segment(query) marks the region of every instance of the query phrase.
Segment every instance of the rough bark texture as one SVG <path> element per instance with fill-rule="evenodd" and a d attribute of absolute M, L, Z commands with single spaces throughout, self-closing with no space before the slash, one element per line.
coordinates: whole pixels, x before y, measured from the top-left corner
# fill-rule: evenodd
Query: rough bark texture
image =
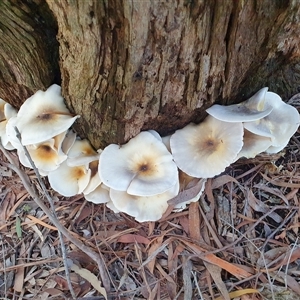
<path fill-rule="evenodd" d="M 205 116 L 204 109 L 216 102 L 229 103 L 241 100 L 263 86 L 268 86 L 286 96 L 296 92 L 299 73 L 299 50 L 297 46 L 300 34 L 300 28 L 298 24 L 299 6 L 296 1 L 164 1 L 57 1 L 49 0 L 48 3 L 58 21 L 63 90 L 67 101 L 74 111 L 83 116 L 79 122 L 80 132 L 89 138 L 96 148 L 115 141 L 121 143 L 145 129 L 155 129 L 164 135 L 186 125 L 190 121 L 198 122 Z"/>
<path fill-rule="evenodd" d="M 29 1 L 7 0 L 0 0 L 0 97 L 17 107 L 37 90 L 47 88 L 50 84 L 59 79 L 58 50 L 58 44 L 56 40 L 57 26 L 50 10 L 45 1 Z"/>
<path fill-rule="evenodd" d="M 97 149 L 111 143 L 122 143 L 135 135 L 142 130 L 151 129 L 157 130 L 162 134 L 170 133 L 192 121 L 199 122 L 205 117 L 205 109 L 217 101 L 224 104 L 242 101 L 263 86 L 269 86 L 271 90 L 279 93 L 286 99 L 298 91 L 300 70 L 300 55 L 298 46 L 300 37 L 300 5 L 294 0 L 210 1 L 176 0 L 172 1 L 94 0 L 46 0 L 57 21 L 63 94 L 71 110 L 81 115 L 77 128 L 81 135 L 88 138 Z M 24 86 L 29 86 L 23 78 Z"/>

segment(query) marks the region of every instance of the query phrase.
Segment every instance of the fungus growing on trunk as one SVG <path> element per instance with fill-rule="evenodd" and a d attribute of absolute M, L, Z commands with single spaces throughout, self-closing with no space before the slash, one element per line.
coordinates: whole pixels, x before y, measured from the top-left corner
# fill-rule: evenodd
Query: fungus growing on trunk
<path fill-rule="evenodd" d="M 127 191 L 128 194 L 139 196 L 150 196 L 163 193 L 173 187 L 178 181 L 178 170 L 172 156 L 167 149 L 164 144 L 151 133 L 147 132 L 142 132 L 133 138 L 126 144 L 121 146 L 113 144 L 106 147 L 101 154 L 101 162 L 99 165 L 99 173 L 103 183 L 112 189 L 119 191 Z"/>
<path fill-rule="evenodd" d="M 124 212 L 133 217 L 140 222 L 152 221 L 156 221 L 160 219 L 168 207 L 168 200 L 169 200 L 178 194 L 179 188 L 179 182 L 171 188 L 163 193 L 150 196 L 135 196 L 128 193 L 124 191 L 117 191 L 110 188 L 110 196 L 112 203 L 117 210 Z"/>
<path fill-rule="evenodd" d="M 273 107 L 272 112 L 263 118 L 255 121 L 249 122 L 244 122 L 244 128 L 253 133 L 262 136 L 271 138 L 272 143 L 266 152 L 271 153 L 275 153 L 281 151 L 288 143 L 293 134 L 296 132 L 299 126 L 300 120 L 299 114 L 296 108 L 282 101 L 281 97 L 274 93 L 268 92 L 273 96 L 267 99 L 267 104 Z"/>
<path fill-rule="evenodd" d="M 269 88 L 265 87 L 259 91 L 250 98 L 242 103 L 226 106 L 216 104 L 207 109 L 206 112 L 210 115 L 219 120 L 227 122 L 246 122 L 258 120 L 270 114 L 273 109 L 269 102 L 273 100 L 274 93 L 267 92 Z"/>
<path fill-rule="evenodd" d="M 48 140 L 57 135 L 67 130 L 79 116 L 73 116 L 65 105 L 63 97 L 61 95 L 61 90 L 60 86 L 54 84 L 48 88 L 45 92 L 39 90 L 32 96 L 25 101 L 18 112 L 17 117 L 16 125 L 21 133 L 23 145 L 36 144 Z"/>
<path fill-rule="evenodd" d="M 218 120 L 211 116 L 208 116 L 203 122 L 197 125 L 191 123 L 182 129 L 176 131 L 172 136 L 170 142 L 172 154 L 177 165 L 181 170 L 192 177 L 201 178 L 210 178 L 223 172 L 227 166 L 234 162 L 243 145 L 243 126 L 241 122 L 237 123 L 229 123 Z"/>

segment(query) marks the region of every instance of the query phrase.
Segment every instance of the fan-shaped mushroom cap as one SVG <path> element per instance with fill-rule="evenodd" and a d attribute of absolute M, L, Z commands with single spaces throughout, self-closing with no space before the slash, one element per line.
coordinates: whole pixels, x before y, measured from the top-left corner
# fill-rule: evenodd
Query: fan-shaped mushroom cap
<path fill-rule="evenodd" d="M 62 151 L 66 154 L 68 154 L 69 151 L 74 144 L 74 143 L 76 139 L 76 133 L 71 129 L 72 130 L 68 130 L 62 144 Z"/>
<path fill-rule="evenodd" d="M 157 139 L 154 135 L 148 132 L 142 132 L 125 144 L 121 146 L 112 144 L 105 148 L 101 154 L 101 162 L 99 165 L 99 171 L 100 177 L 105 184 L 114 190 L 125 191 L 130 194 L 140 196 L 148 196 L 162 193 L 168 190 L 176 184 L 178 180 L 178 172 L 176 164 L 173 162 L 173 158 L 162 142 Z"/>
<path fill-rule="evenodd" d="M 71 166 L 83 165 L 88 164 L 93 161 L 99 159 L 100 154 L 95 151 L 88 140 L 84 139 L 85 140 L 75 140 L 74 144 L 73 145 L 70 149 L 68 153 L 68 165 Z"/>
<path fill-rule="evenodd" d="M 172 154 L 177 165 L 182 171 L 193 177 L 202 178 L 209 178 L 219 174 L 224 171 L 226 167 L 230 165 L 235 159 L 242 148 L 243 142 L 243 127 L 242 123 L 230 123 L 221 121 L 216 119 L 209 115 L 203 122 L 197 125 L 193 124 L 188 125 L 182 129 L 176 131 L 172 136 L 170 141 Z"/>
<path fill-rule="evenodd" d="M 159 141 L 162 141 L 162 138 L 158 132 L 154 130 L 148 130 L 147 132 L 151 133 L 152 135 L 156 137 Z"/>
<path fill-rule="evenodd" d="M 262 136 L 271 138 L 272 142 L 270 150 L 269 148 L 270 153 L 276 153 L 270 151 L 276 151 L 276 149 L 282 150 L 287 144 L 292 135 L 297 131 L 300 121 L 299 113 L 296 108 L 283 102 L 281 98 L 277 94 L 269 92 L 273 94 L 272 101 L 267 102 L 273 107 L 272 112 L 268 115 L 262 119 L 251 122 L 244 122 L 244 128 L 253 133 Z"/>
<path fill-rule="evenodd" d="M 244 142 L 243 146 L 241 150 L 238 154 L 236 160 L 237 160 L 242 157 L 249 158 L 253 158 L 257 155 L 261 153 L 266 151 L 270 146 L 272 143 L 271 138 L 258 135 L 252 133 L 245 129 L 244 132 Z"/>
<path fill-rule="evenodd" d="M 89 194 L 95 190 L 102 182 L 99 175 L 98 171 L 98 167 L 99 161 L 97 160 L 98 161 L 93 161 L 89 163 L 89 168 L 91 171 L 91 177 L 89 183 L 82 193 L 86 194 L 84 195 Z"/>
<path fill-rule="evenodd" d="M 61 95 L 61 88 L 57 85 L 54 84 L 48 88 L 46 92 L 38 91 L 24 102 L 19 111 L 17 117 L 17 125 L 22 137 L 22 145 L 36 144 L 47 140 L 67 130 L 79 116 L 72 116 L 64 103 L 63 97 Z"/>
<path fill-rule="evenodd" d="M 59 193 L 64 196 L 70 197 L 71 196 L 82 193 L 88 184 L 90 179 L 91 170 L 85 166 L 78 166 L 72 167 L 68 166 L 67 161 L 64 161 L 57 169 L 49 173 L 48 176 L 49 182 L 52 188 Z"/>
<path fill-rule="evenodd" d="M 245 122 L 254 121 L 262 118 L 270 114 L 273 108 L 269 103 L 273 99 L 274 93 L 267 92 L 269 88 L 265 87 L 257 92 L 257 93 L 247 100 L 241 103 L 227 106 L 224 106 L 216 104 L 207 109 L 206 112 L 215 118 L 222 121 L 229 122 Z"/>
<path fill-rule="evenodd" d="M 104 186 L 106 185 L 102 184 L 99 184 L 93 191 L 87 194 L 88 193 L 84 193 L 84 196 L 87 201 L 92 202 L 96 204 L 112 202 L 111 201 L 109 194 L 109 189 Z"/>
<path fill-rule="evenodd" d="M 6 131 L 6 127 L 9 120 L 17 115 L 17 111 L 14 107 L 7 103 L 5 103 L 3 107 L 4 120 L 0 122 L 0 134 L 2 145 L 3 145 L 5 149 L 10 150 L 17 149 L 11 143 Z"/>
<path fill-rule="evenodd" d="M 168 150 L 170 153 L 171 151 L 170 143 L 171 135 L 167 135 L 169 136 L 162 137 L 162 141 Z"/>
<path fill-rule="evenodd" d="M 123 191 L 117 191 L 110 188 L 110 197 L 112 202 L 116 209 L 134 217 L 137 221 L 141 222 L 150 221 L 156 221 L 160 219 L 168 207 L 168 200 L 169 200 L 178 194 L 179 188 L 179 182 L 177 182 L 172 188 L 167 191 L 163 193 L 152 196 L 134 196 L 127 193 Z"/>
<path fill-rule="evenodd" d="M 35 165 L 41 173 L 43 175 L 58 168 L 61 163 L 67 159 L 67 155 L 64 154 L 61 149 L 61 145 L 66 133 L 66 131 L 49 140 L 42 143 L 31 145 L 26 146 L 31 158 Z M 32 168 L 31 164 L 28 159 L 23 150 L 19 149 L 18 153 L 20 161 L 23 165 L 27 167 Z"/>

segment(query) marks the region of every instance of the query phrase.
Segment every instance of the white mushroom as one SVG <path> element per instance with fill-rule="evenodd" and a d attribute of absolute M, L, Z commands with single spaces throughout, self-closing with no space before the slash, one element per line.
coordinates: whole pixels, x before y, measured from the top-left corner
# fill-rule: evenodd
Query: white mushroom
<path fill-rule="evenodd" d="M 61 146 L 67 132 L 63 132 L 53 138 L 41 143 L 26 146 L 32 160 L 39 171 L 41 175 L 45 175 L 49 172 L 53 171 L 59 167 L 61 163 L 67 159 L 67 155 L 62 152 Z M 27 157 L 23 149 L 18 149 L 18 153 L 20 161 L 23 165 L 27 167 L 32 168 L 32 166 Z"/>
<path fill-rule="evenodd" d="M 162 137 L 162 141 L 170 153 L 171 151 L 170 143 L 171 135 L 166 136 Z"/>
<path fill-rule="evenodd" d="M 108 188 L 103 184 L 99 184 L 94 190 L 89 193 L 84 193 L 84 196 L 87 201 L 92 202 L 96 204 L 112 202 L 111 201 L 109 194 L 109 188 Z M 117 212 L 119 212 L 118 210 Z"/>
<path fill-rule="evenodd" d="M 168 207 L 168 200 L 169 200 L 178 194 L 179 188 L 179 181 L 177 184 L 167 191 L 163 193 L 152 196 L 137 196 L 131 195 L 123 191 L 117 191 L 110 188 L 110 197 L 113 205 L 116 209 L 129 215 L 134 217 L 137 221 L 141 222 L 152 221 L 156 221 L 160 219 Z"/>
<path fill-rule="evenodd" d="M 76 139 L 76 133 L 71 129 L 69 130 L 68 130 L 62 144 L 62 151 L 66 154 L 70 153 L 69 152 L 69 151 L 74 144 Z"/>
<path fill-rule="evenodd" d="M 221 121 L 216 119 L 209 115 L 203 122 L 197 125 L 193 124 L 188 125 L 182 129 L 176 131 L 172 136 L 170 141 L 172 154 L 177 165 L 182 171 L 193 177 L 200 178 L 209 178 L 219 174 L 224 171 L 226 167 L 230 165 L 235 159 L 242 148 L 243 144 L 243 127 L 242 123 L 230 123 Z"/>
<path fill-rule="evenodd" d="M 91 171 L 91 175 L 90 180 L 87 186 L 83 191 L 84 195 L 90 194 L 91 193 L 97 188 L 101 185 L 102 182 L 98 173 L 98 167 L 99 161 L 97 160 L 98 161 L 93 161 L 89 163 L 89 168 Z"/>
<path fill-rule="evenodd" d="M 71 115 L 71 114 L 65 105 L 63 97 L 61 95 L 61 88 L 57 85 L 53 85 L 48 88 L 46 92 L 38 91 L 24 102 L 17 115 L 17 120 L 16 125 L 21 133 L 23 145 L 36 144 L 47 140 L 67 130 L 74 122 L 79 117 Z"/>
<path fill-rule="evenodd" d="M 241 150 L 238 154 L 236 160 L 237 160 L 242 157 L 249 158 L 253 158 L 257 155 L 263 152 L 267 152 L 265 151 L 271 146 L 272 142 L 271 138 L 270 137 L 266 137 L 254 134 L 245 129 L 244 132 L 244 142 L 243 146 Z"/>
<path fill-rule="evenodd" d="M 17 115 L 17 111 L 14 107 L 7 103 L 5 103 L 3 109 L 4 118 L 6 118 L 1 122 L 0 123 L 0 134 L 2 145 L 3 145 L 5 149 L 10 150 L 16 149 L 10 141 L 10 139 L 8 135 L 7 136 L 6 128 L 7 124 L 11 118 L 15 117 Z"/>
<path fill-rule="evenodd" d="M 48 177 L 51 187 L 56 191 L 62 195 L 69 197 L 78 194 L 82 193 L 89 183 L 91 174 L 91 170 L 85 166 L 80 166 L 70 167 L 65 160 L 57 169 L 49 173 Z"/>
<path fill-rule="evenodd" d="M 222 121 L 229 122 L 245 122 L 254 121 L 262 118 L 270 114 L 273 108 L 270 104 L 273 98 L 274 93 L 267 92 L 269 88 L 265 87 L 257 92 L 257 93 L 247 100 L 241 103 L 227 106 L 220 105 L 216 104 L 207 109 L 206 112 L 215 118 Z"/>
<path fill-rule="evenodd" d="M 71 166 L 83 165 L 88 164 L 93 161 L 99 159 L 100 154 L 96 151 L 94 149 L 91 145 L 89 141 L 86 139 L 82 139 L 84 140 L 76 140 L 68 152 L 68 165 Z"/>
<path fill-rule="evenodd" d="M 100 177 L 104 183 L 112 189 L 120 191 L 126 191 L 130 194 L 140 196 L 149 196 L 162 193 L 173 187 L 178 181 L 178 172 L 177 167 L 173 160 L 172 156 L 162 142 L 157 139 L 154 135 L 148 132 L 142 132 L 133 138 L 126 144 L 121 146 L 112 144 L 105 148 L 101 155 L 101 162 L 99 165 L 99 171 Z"/>
<path fill-rule="evenodd" d="M 273 95 L 271 100 L 267 101 L 269 105 L 272 105 L 273 109 L 271 113 L 262 119 L 251 122 L 245 122 L 244 125 L 245 129 L 255 134 L 271 138 L 272 142 L 271 146 L 267 152 L 272 153 L 278 152 L 284 148 L 287 144 L 292 135 L 297 131 L 300 121 L 299 113 L 296 108 L 283 102 L 281 98 L 277 94 L 269 92 Z"/>

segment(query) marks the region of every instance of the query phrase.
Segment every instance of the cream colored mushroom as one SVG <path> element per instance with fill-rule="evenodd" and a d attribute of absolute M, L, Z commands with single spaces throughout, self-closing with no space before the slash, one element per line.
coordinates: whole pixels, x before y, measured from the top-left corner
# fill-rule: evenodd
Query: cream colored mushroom
<path fill-rule="evenodd" d="M 137 221 L 141 222 L 152 221 L 156 221 L 160 219 L 168 207 L 168 200 L 169 200 L 178 194 L 179 188 L 179 182 L 171 188 L 163 193 L 150 196 L 136 196 L 128 194 L 127 192 L 110 189 L 110 197 L 113 205 L 116 209 L 129 215 L 134 217 Z"/>
<path fill-rule="evenodd" d="M 61 146 L 67 132 L 64 132 L 47 141 L 40 143 L 26 146 L 31 158 L 34 163 L 36 167 L 42 175 L 46 175 L 50 172 L 53 171 L 59 167 L 61 163 L 67 159 L 67 155 L 62 151 Z M 32 166 L 27 157 L 23 149 L 24 148 L 19 148 L 18 153 L 20 161 L 23 165 L 27 167 L 32 168 Z"/>
<path fill-rule="evenodd" d="M 89 193 L 84 193 L 84 196 L 87 201 L 92 202 L 96 204 L 112 202 L 111 201 L 109 194 L 109 190 L 111 190 L 103 184 L 99 184 L 94 190 Z M 115 212 L 120 212 L 118 211 L 117 211 Z M 113 207 L 112 205 L 111 207 Z"/>
<path fill-rule="evenodd" d="M 52 188 L 59 193 L 64 196 L 70 197 L 71 196 L 82 193 L 89 183 L 91 174 L 91 170 L 87 167 L 85 165 L 81 166 L 70 167 L 65 160 L 57 169 L 49 173 L 48 176 L 49 182 Z"/>
<path fill-rule="evenodd" d="M 68 165 L 71 166 L 83 165 L 88 164 L 93 161 L 98 160 L 100 155 L 97 151 L 94 150 L 90 143 L 87 139 L 82 139 L 84 140 L 76 140 L 68 152 Z"/>
<path fill-rule="evenodd" d="M 16 149 L 10 141 L 10 139 L 8 135 L 7 136 L 6 128 L 9 121 L 9 120 L 17 115 L 17 111 L 14 107 L 7 103 L 5 103 L 3 108 L 4 120 L 0 122 L 0 134 L 2 145 L 3 145 L 5 149 L 10 150 Z"/>
<path fill-rule="evenodd" d="M 241 103 L 227 106 L 220 105 L 216 104 L 207 109 L 206 112 L 210 115 L 219 120 L 227 122 L 246 122 L 258 120 L 270 114 L 273 108 L 270 104 L 274 96 L 274 93 L 268 92 L 268 88 L 266 87 L 257 92 L 257 93 L 247 100 Z"/>
<path fill-rule="evenodd" d="M 203 122 L 197 125 L 193 124 L 188 125 L 182 129 L 176 131 L 172 136 L 170 142 L 172 154 L 177 165 L 182 171 L 193 177 L 200 178 L 209 178 L 219 174 L 236 159 L 237 155 L 241 150 L 243 145 L 243 127 L 242 123 L 229 123 L 218 120 L 211 116 L 208 116 Z"/>
<path fill-rule="evenodd" d="M 273 107 L 272 112 L 264 118 L 251 122 L 245 122 L 244 125 L 245 129 L 255 134 L 262 136 L 271 138 L 272 142 L 271 146 L 265 152 L 275 153 L 281 150 L 285 147 L 292 136 L 297 130 L 299 126 L 300 120 L 299 114 L 296 108 L 283 102 L 279 95 L 273 93 L 269 93 L 272 94 L 272 99 L 267 103 Z"/>
<path fill-rule="evenodd" d="M 244 142 L 243 146 L 241 150 L 238 154 L 236 158 L 236 160 L 237 160 L 242 157 L 249 158 L 253 158 L 257 155 L 263 152 L 267 152 L 265 151 L 271 146 L 272 142 L 271 138 L 270 137 L 266 137 L 254 134 L 245 129 L 244 132 L 244 139 L 243 137 Z"/>
<path fill-rule="evenodd" d="M 142 132 L 133 138 L 126 144 L 121 146 L 112 144 L 105 148 L 101 155 L 101 162 L 99 165 L 99 173 L 103 183 L 112 189 L 120 191 L 127 191 L 128 194 L 139 196 L 149 196 L 163 193 L 173 187 L 178 181 L 178 172 L 177 167 L 173 160 L 172 156 L 162 142 L 157 139 L 154 135 L 148 132 Z"/>
<path fill-rule="evenodd" d="M 79 116 L 73 116 L 65 106 L 63 97 L 61 95 L 61 90 L 60 86 L 54 84 L 47 89 L 47 91 L 38 91 L 24 102 L 17 115 L 17 120 L 16 125 L 20 132 L 22 137 L 22 145 L 36 144 L 48 140 L 65 131 L 70 127 Z"/>

